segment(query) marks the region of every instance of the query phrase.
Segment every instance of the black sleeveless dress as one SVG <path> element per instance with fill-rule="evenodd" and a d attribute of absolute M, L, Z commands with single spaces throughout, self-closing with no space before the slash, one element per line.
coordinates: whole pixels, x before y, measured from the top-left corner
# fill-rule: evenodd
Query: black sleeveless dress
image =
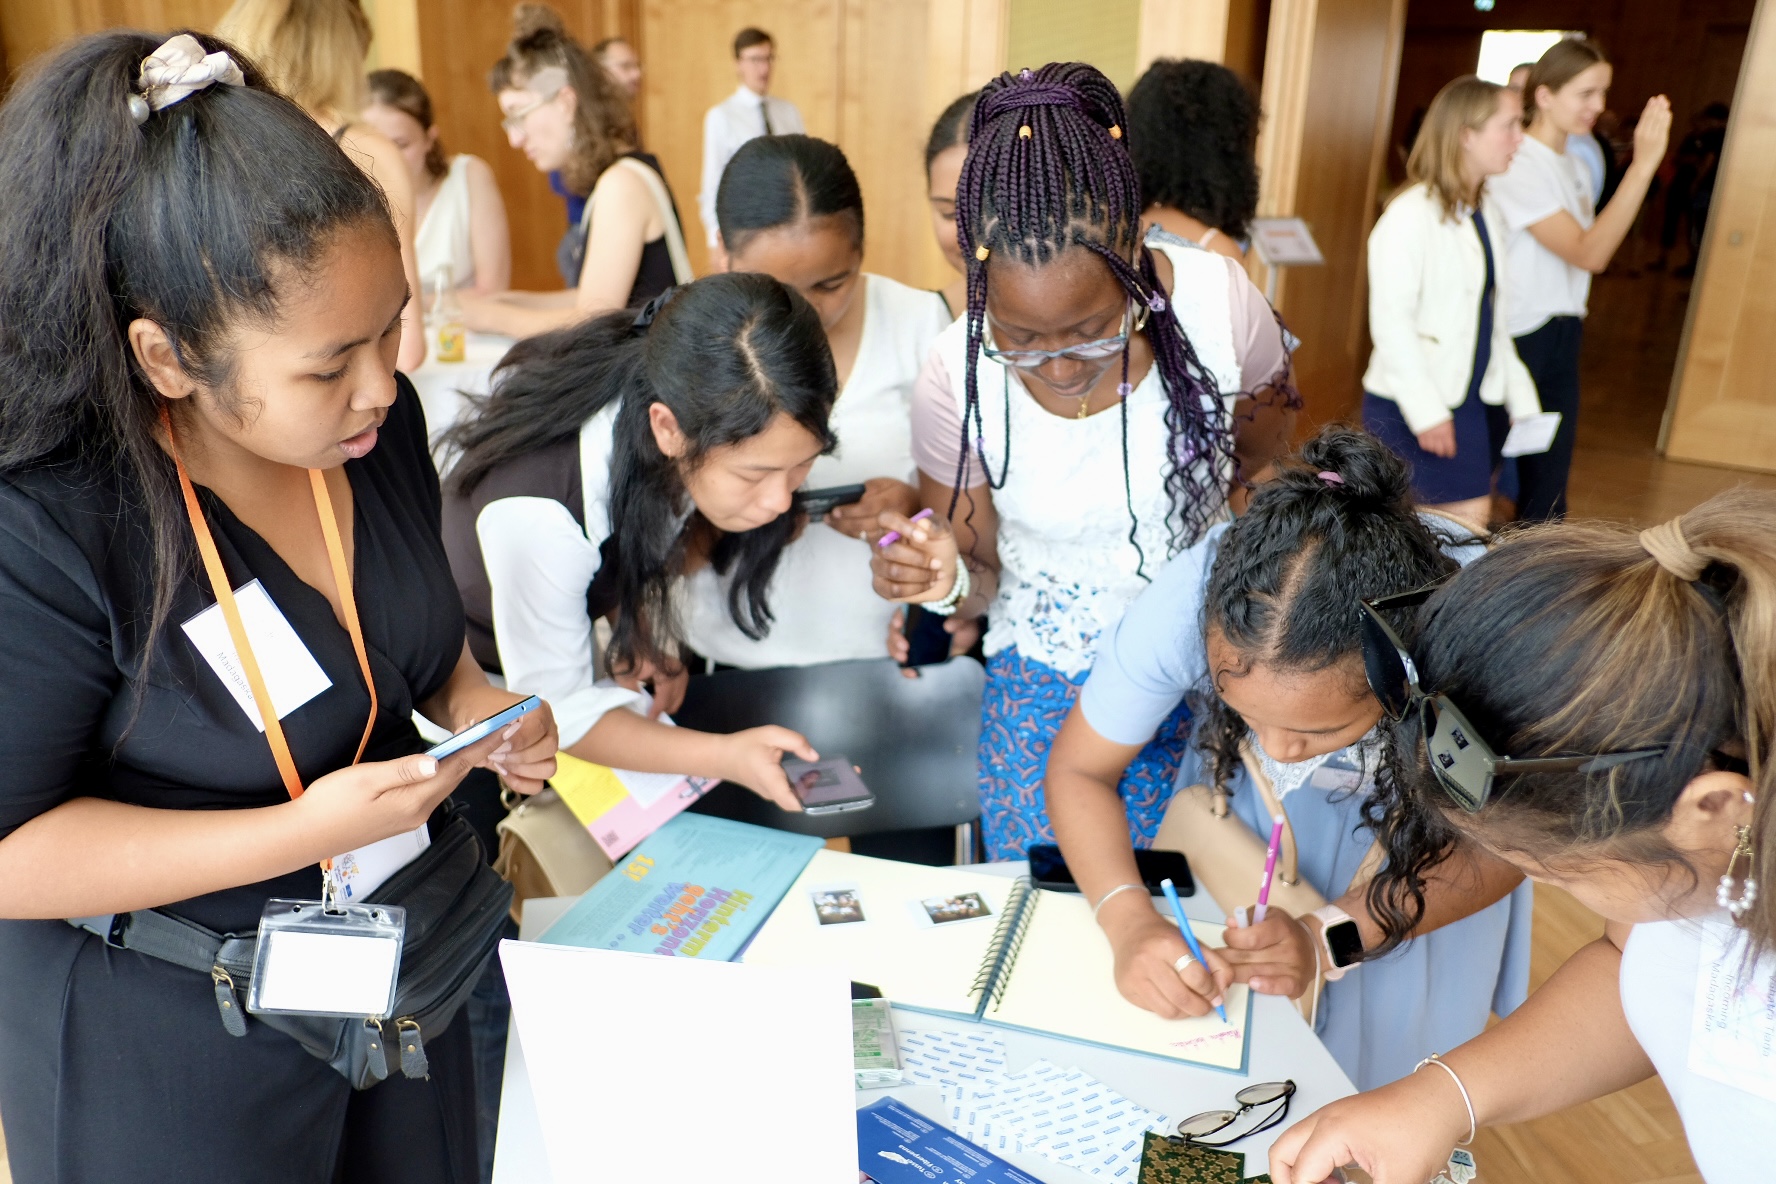
<path fill-rule="evenodd" d="M 665 235 L 644 244 L 635 281 L 629 294 L 626 307 L 638 308 L 674 284 L 675 277 Z M 579 285 L 589 231 L 589 220 L 583 220 L 569 227 L 558 248 L 556 258 L 565 286 L 571 289 Z M 672 202 L 673 216 L 678 219 L 676 203 L 657 158 L 649 153 L 633 151 L 621 155 L 639 161 L 658 174 Z"/>

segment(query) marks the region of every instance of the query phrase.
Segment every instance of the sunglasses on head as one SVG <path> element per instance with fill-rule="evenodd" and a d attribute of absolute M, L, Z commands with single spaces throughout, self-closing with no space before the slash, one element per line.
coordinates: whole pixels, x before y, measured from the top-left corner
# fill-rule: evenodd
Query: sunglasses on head
<path fill-rule="evenodd" d="M 1666 748 L 1543 758 L 1512 758 L 1498 755 L 1448 696 L 1423 690 L 1411 652 L 1381 613 L 1418 607 L 1439 587 L 1440 583 L 1390 596 L 1357 601 L 1367 683 L 1389 719 L 1399 723 L 1410 710 L 1418 710 L 1426 754 L 1434 778 L 1455 803 L 1466 812 L 1477 813 L 1488 803 L 1497 777 L 1534 773 L 1571 772 L 1592 773 L 1630 762 L 1664 756 Z"/>

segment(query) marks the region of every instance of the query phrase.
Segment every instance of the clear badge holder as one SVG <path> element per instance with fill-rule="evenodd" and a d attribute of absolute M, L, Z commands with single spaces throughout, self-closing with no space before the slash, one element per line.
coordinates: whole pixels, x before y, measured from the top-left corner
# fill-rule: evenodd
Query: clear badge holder
<path fill-rule="evenodd" d="M 261 919 L 247 1010 L 253 1013 L 275 1013 L 380 1020 L 392 1013 L 405 931 L 405 909 L 387 904 L 342 904 L 334 894 L 334 878 L 330 872 L 323 877 L 328 900 L 312 901 L 274 898 L 268 901 Z"/>

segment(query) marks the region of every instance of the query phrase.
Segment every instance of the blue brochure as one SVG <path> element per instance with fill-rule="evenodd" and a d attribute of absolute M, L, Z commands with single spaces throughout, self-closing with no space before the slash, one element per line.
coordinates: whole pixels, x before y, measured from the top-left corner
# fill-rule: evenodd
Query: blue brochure
<path fill-rule="evenodd" d="M 685 812 L 664 825 L 601 880 L 538 939 L 545 943 L 727 961 L 734 960 L 822 845 L 823 839 Z"/>
<path fill-rule="evenodd" d="M 859 1170 L 878 1184 L 1041 1184 L 1035 1178 L 888 1096 L 857 1111 Z"/>

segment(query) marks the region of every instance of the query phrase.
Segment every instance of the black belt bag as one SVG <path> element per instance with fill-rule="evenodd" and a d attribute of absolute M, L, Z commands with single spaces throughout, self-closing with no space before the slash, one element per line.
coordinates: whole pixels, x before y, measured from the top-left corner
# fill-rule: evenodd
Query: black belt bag
<path fill-rule="evenodd" d="M 252 1018 L 295 1039 L 309 1053 L 329 1063 L 357 1089 L 366 1089 L 389 1077 L 397 1065 L 408 1078 L 424 1078 L 428 1069 L 423 1039 L 443 1031 L 467 999 L 502 935 L 513 889 L 489 867 L 473 829 L 462 815 L 452 812 L 429 847 L 364 900 L 406 909 L 406 932 L 392 1016 L 381 1020 L 269 1014 Z M 112 947 L 132 950 L 210 977 L 223 1027 L 232 1035 L 245 1036 L 248 1022 L 240 1002 L 249 992 L 258 934 L 220 934 L 161 910 L 141 910 L 129 913 L 70 919 L 69 923 L 99 935 Z"/>

